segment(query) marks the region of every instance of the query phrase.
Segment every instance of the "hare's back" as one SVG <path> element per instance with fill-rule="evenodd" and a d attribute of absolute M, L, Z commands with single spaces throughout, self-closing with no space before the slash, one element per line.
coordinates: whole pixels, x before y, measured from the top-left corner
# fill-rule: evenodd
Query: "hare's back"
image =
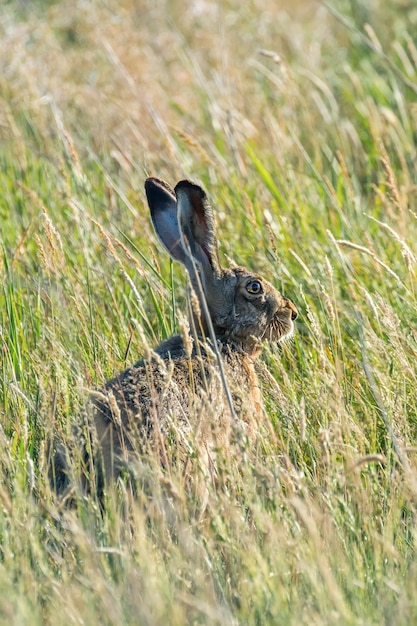
<path fill-rule="evenodd" d="M 149 361 L 142 360 L 107 383 L 103 389 L 92 398 L 95 428 L 99 447 L 106 473 L 118 474 L 118 466 L 125 465 L 132 453 L 142 454 L 150 449 L 165 448 L 165 442 L 178 448 L 187 448 L 191 441 L 199 440 L 203 446 L 225 446 L 230 433 L 231 416 L 224 385 L 214 353 L 206 351 L 194 352 L 188 358 L 183 347 L 177 342 L 168 356 L 160 347 Z M 222 354 L 223 369 L 237 417 L 250 437 L 253 433 L 262 410 L 260 405 L 259 387 L 253 364 L 246 356 L 227 348 Z"/>

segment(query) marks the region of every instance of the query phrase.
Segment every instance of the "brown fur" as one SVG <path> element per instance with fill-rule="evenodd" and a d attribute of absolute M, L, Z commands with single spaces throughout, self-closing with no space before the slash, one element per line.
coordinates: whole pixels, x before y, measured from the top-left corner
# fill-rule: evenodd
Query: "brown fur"
<path fill-rule="evenodd" d="M 171 460 L 185 464 L 191 453 L 196 453 L 209 464 L 213 462 L 217 448 L 226 446 L 236 436 L 253 439 L 263 412 L 258 380 L 254 364 L 259 354 L 262 341 L 278 341 L 291 334 L 297 313 L 295 306 L 262 277 L 242 267 L 222 268 L 219 263 L 213 215 L 205 193 L 200 187 L 188 181 L 181 181 L 173 190 L 166 182 L 150 177 L 145 186 L 154 227 L 161 241 L 173 258 L 187 267 L 193 289 L 198 298 L 201 315 L 194 312 L 196 335 L 186 339 L 187 349 L 180 335 L 173 336 L 156 347 L 150 358 L 142 360 L 110 381 L 91 398 L 93 423 L 96 433 L 95 441 L 103 475 L 108 480 L 112 480 L 150 448 L 159 451 L 162 465 L 168 465 Z M 225 377 L 223 381 L 215 351 L 220 357 Z M 228 388 L 233 407 L 232 411 L 226 392 Z M 192 442 L 197 442 L 198 450 L 191 450 Z"/>

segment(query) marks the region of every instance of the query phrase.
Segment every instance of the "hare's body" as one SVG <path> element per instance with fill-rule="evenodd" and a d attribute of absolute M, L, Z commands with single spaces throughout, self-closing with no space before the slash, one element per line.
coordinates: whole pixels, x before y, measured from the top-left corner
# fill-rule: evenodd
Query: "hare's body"
<path fill-rule="evenodd" d="M 166 464 L 170 458 L 181 463 L 195 453 L 210 462 L 216 448 L 227 445 L 233 436 L 233 425 L 241 434 L 252 439 L 262 414 L 262 405 L 254 363 L 259 354 L 262 341 L 278 341 L 292 333 L 297 312 L 294 304 L 260 276 L 242 267 L 224 268 L 219 264 L 213 216 L 205 192 L 198 186 L 188 181 L 180 181 L 173 190 L 167 183 L 155 178 L 148 178 L 145 186 L 152 219 L 157 235 L 174 260 L 180 261 L 187 268 L 194 294 L 193 333 L 188 337 L 174 336 L 163 342 L 148 356 L 107 383 L 102 390 L 92 395 L 92 420 L 99 464 L 107 480 L 117 477 L 125 466 L 132 466 L 131 460 L 150 449 L 159 451 L 162 464 Z"/>
<path fill-rule="evenodd" d="M 262 415 L 262 409 L 257 376 L 252 358 L 227 344 L 217 345 L 236 417 L 234 423 L 215 354 L 209 347 L 199 346 L 199 356 L 194 348 L 187 356 L 181 336 L 176 336 L 156 348 L 154 357 L 148 362 L 142 360 L 106 384 L 103 390 L 93 398 L 95 425 L 102 466 L 107 477 L 113 478 L 119 474 L 121 469 L 134 465 L 135 455 L 151 450 L 159 453 L 163 466 L 174 456 L 177 462 L 186 463 L 188 456 L 197 454 L 204 461 L 213 462 L 216 448 L 228 446 L 236 426 L 241 435 L 252 439 Z"/>

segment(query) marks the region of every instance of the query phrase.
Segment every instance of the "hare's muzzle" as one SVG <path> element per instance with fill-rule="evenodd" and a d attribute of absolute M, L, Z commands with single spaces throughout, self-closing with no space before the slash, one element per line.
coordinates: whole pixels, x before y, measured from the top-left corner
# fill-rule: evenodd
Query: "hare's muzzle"
<path fill-rule="evenodd" d="M 289 299 L 284 297 L 284 301 L 285 305 L 291 312 L 291 320 L 294 321 L 296 320 L 298 316 L 298 312 L 296 307 L 293 302 Z"/>

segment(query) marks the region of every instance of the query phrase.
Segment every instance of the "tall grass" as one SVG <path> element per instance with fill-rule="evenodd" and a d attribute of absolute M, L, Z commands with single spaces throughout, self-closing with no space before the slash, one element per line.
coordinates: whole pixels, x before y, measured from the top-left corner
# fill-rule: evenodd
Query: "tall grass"
<path fill-rule="evenodd" d="M 0 245 L 0 414 L 0 505 L 0 622 L 11 624 L 376 624 L 413 624 L 417 619 L 415 532 L 417 489 L 416 457 L 417 411 L 417 227 L 416 176 L 417 11 L 412 2 L 277 2 L 103 2 L 6 3 L 0 21 Z M 293 342 L 265 350 L 260 369 L 266 413 L 256 447 L 236 456 L 219 455 L 219 478 L 214 486 L 197 467 L 196 482 L 206 482 L 206 502 L 186 486 L 178 467 L 163 472 L 152 455 L 142 463 L 147 486 L 132 499 L 128 491 L 109 495 L 103 512 L 94 495 L 77 494 L 72 508 L 57 500 L 48 483 L 50 445 L 56 435 L 71 443 L 71 428 L 89 391 L 141 357 L 146 341 L 154 345 L 176 329 L 175 310 L 186 311 L 184 276 L 156 243 L 145 204 L 142 181 L 150 173 L 174 182 L 183 176 L 203 182 L 215 207 L 222 254 L 265 274 L 296 303 L 301 313 Z"/>

